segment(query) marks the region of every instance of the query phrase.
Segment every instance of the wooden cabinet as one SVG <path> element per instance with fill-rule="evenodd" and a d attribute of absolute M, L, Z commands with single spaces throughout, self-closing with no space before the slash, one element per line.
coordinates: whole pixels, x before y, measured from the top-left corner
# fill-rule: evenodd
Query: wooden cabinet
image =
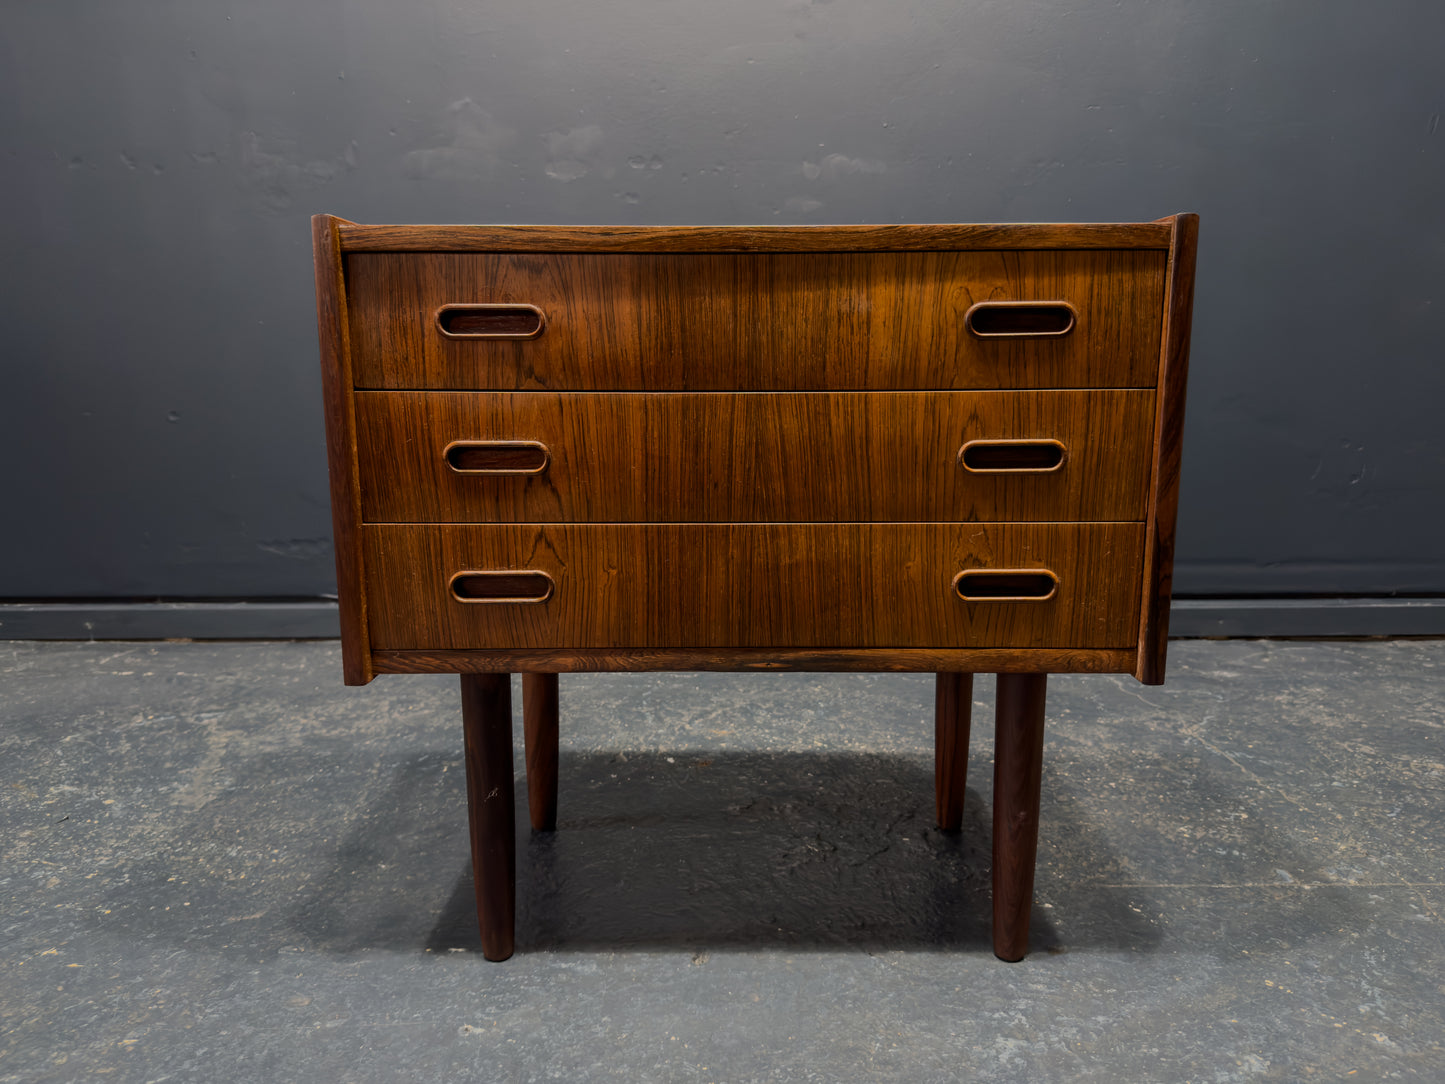
<path fill-rule="evenodd" d="M 995 819 L 995 952 L 1011 960 L 1027 951 L 1046 673 L 1119 671 L 1156 684 L 1163 676 L 1197 216 L 1146 223 L 1093 225 L 684 228 L 363 226 L 320 215 L 313 223 L 346 682 L 359 685 L 384 672 L 461 673 L 479 914 L 488 956 L 512 952 L 510 672 L 523 672 L 533 826 L 555 825 L 558 671 L 706 669 L 924 670 L 938 673 L 939 823 L 959 826 L 972 672 L 1001 673 Z"/>

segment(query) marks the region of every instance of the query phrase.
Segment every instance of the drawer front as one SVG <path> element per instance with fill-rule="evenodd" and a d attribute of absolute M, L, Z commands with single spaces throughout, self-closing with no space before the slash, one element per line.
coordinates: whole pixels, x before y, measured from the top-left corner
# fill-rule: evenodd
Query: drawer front
<path fill-rule="evenodd" d="M 368 525 L 362 528 L 371 645 L 376 649 L 760 647 L 930 647 L 1127 648 L 1138 640 L 1143 534 L 1142 524 L 921 524 L 451 525 Z M 970 595 L 1051 595 L 1046 599 L 965 601 L 954 584 L 960 573 L 983 570 L 1010 575 L 967 579 Z"/>
<path fill-rule="evenodd" d="M 1154 403 L 1152 390 L 722 394 L 359 392 L 356 401 L 363 520 L 370 522 L 470 522 L 1125 521 L 1145 518 Z"/>
<path fill-rule="evenodd" d="M 545 254 L 359 253 L 346 257 L 353 369 L 357 387 L 378 389 L 755 390 L 1152 387 L 1157 381 L 1166 253 L 1149 250 L 738 254 Z M 1051 302 L 1040 310 L 993 307 L 968 315 L 976 303 Z"/>

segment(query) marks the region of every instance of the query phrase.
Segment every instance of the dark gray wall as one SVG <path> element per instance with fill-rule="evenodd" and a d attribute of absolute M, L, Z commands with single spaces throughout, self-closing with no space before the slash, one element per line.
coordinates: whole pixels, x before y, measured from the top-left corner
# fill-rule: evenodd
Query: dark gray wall
<path fill-rule="evenodd" d="M 319 210 L 366 222 L 723 223 L 1133 220 L 1193 209 L 1202 215 L 1195 343 L 1180 533 L 1178 589 L 1194 593 L 1445 592 L 1445 342 L 1441 296 L 1445 273 L 1444 5 L 1437 0 L 1217 0 L 671 2 L 461 4 L 440 2 L 26 3 L 4 3 L 0 85 L 4 377 L 0 400 L 0 453 L 6 466 L 0 597 L 303 597 L 333 590 L 307 219 Z"/>

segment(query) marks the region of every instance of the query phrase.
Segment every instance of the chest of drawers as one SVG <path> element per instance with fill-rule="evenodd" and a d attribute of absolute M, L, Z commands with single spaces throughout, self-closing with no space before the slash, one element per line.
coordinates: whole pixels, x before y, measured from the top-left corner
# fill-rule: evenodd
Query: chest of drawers
<path fill-rule="evenodd" d="M 318 309 L 346 683 L 364 684 L 380 673 L 460 673 L 474 863 L 484 950 L 494 960 L 511 955 L 515 874 L 510 674 L 522 672 L 529 804 L 534 828 L 555 828 L 559 672 L 673 669 L 913 670 L 937 673 L 937 803 L 942 828 L 960 826 L 973 673 L 998 673 L 993 872 L 995 953 L 1008 960 L 1025 955 L 1037 834 L 1046 674 L 1073 672 L 1131 673 L 1147 684 L 1163 680 L 1197 225 L 1194 214 L 1138 224 L 977 226 L 623 227 L 362 226 L 323 214 L 313 221 Z"/>

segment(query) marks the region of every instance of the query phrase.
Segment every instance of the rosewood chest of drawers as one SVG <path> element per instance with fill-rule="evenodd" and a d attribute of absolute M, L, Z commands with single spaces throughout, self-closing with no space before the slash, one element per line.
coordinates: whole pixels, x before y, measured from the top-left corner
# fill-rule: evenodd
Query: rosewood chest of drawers
<path fill-rule="evenodd" d="M 1007 960 L 1026 954 L 1037 836 L 1046 674 L 1075 672 L 1131 673 L 1147 684 L 1163 680 L 1198 216 L 1185 214 L 1145 224 L 771 227 L 586 227 L 366 226 L 323 215 L 313 219 L 317 294 L 346 683 L 363 685 L 378 673 L 457 672 L 461 677 L 474 866 L 484 953 L 497 960 L 512 953 L 515 882 L 510 674 L 522 672 L 528 794 L 533 827 L 549 831 L 557 818 L 558 672 L 675 669 L 913 670 L 936 673 L 937 807 L 941 828 L 960 827 L 973 673 L 998 673 L 993 863 L 995 953 Z"/>

